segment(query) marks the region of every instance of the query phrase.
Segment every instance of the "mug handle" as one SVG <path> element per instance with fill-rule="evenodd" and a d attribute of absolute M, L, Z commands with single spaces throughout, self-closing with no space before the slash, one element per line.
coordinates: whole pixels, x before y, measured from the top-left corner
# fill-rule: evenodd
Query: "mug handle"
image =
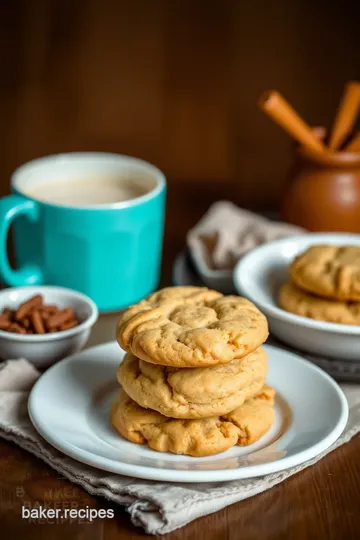
<path fill-rule="evenodd" d="M 12 269 L 9 262 L 7 252 L 7 240 L 8 232 L 13 220 L 20 215 L 24 215 L 32 222 L 37 221 L 39 214 L 39 207 L 37 203 L 18 195 L 10 195 L 0 199 L 0 278 L 7 284 L 12 286 L 35 285 L 43 283 L 43 278 L 41 270 L 38 266 L 29 264 L 19 269 Z"/>

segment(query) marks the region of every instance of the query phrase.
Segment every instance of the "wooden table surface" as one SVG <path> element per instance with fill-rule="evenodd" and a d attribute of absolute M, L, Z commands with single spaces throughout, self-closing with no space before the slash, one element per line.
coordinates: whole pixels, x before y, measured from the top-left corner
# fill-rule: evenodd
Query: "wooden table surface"
<path fill-rule="evenodd" d="M 276 487 L 251 499 L 235 504 L 209 516 L 198 519 L 187 526 L 163 537 L 170 540 L 229 539 L 256 540 L 260 538 L 301 540 L 310 539 L 339 540 L 360 538 L 360 436 L 329 455 L 316 465 L 292 477 Z M 88 506 L 107 509 L 110 505 L 103 499 L 91 497 L 86 492 L 60 477 L 49 467 L 36 458 L 13 445 L 0 440 L 0 539 L 10 539 L 63 540 L 67 539 L 102 540 L 138 539 L 147 537 L 141 529 L 133 526 L 124 508 L 111 505 L 115 512 L 115 518 L 78 523 L 68 520 L 60 524 L 21 520 L 21 507 L 24 500 L 41 505 L 59 503 L 63 506 L 76 508 Z M 201 189 L 197 186 L 190 185 L 169 190 L 162 284 L 171 284 L 171 267 L 176 254 L 183 246 L 186 232 L 197 220 L 213 200 L 229 196 L 224 185 L 217 192 Z M 90 340 L 89 345 L 113 339 L 115 314 L 101 317 Z"/>

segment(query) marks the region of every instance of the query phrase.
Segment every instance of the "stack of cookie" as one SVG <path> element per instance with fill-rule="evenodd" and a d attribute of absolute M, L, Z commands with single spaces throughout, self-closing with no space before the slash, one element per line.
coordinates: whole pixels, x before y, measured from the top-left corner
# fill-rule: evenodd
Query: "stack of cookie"
<path fill-rule="evenodd" d="M 291 281 L 283 285 L 279 292 L 278 302 L 280 307 L 295 314 L 323 321 L 353 325 L 360 325 L 360 246 L 314 245 L 295 258 L 289 269 Z"/>
<path fill-rule="evenodd" d="M 268 430 L 274 419 L 274 390 L 264 385 L 267 371 L 267 357 L 261 346 L 268 336 L 268 328 L 266 318 L 252 303 L 241 297 L 231 296 L 226 297 L 215 291 L 197 287 L 170 287 L 157 292 L 125 311 L 120 318 L 117 329 L 117 338 L 120 345 L 127 353 L 116 374 L 122 388 L 111 408 L 111 422 L 121 435 L 132 442 L 140 444 L 147 443 L 152 449 L 196 456 L 204 456 L 223 451 L 237 444 L 243 445 L 252 443 Z"/>

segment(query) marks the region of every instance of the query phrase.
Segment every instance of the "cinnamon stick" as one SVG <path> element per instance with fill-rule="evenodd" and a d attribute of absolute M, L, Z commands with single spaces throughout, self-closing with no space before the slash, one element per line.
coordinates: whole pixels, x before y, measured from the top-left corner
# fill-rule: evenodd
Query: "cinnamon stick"
<path fill-rule="evenodd" d="M 40 295 L 35 295 L 20 305 L 15 314 L 15 320 L 18 321 L 27 316 L 34 308 L 38 308 L 43 302 L 43 297 Z"/>
<path fill-rule="evenodd" d="M 43 320 L 39 311 L 38 310 L 34 310 L 30 315 L 31 320 L 33 328 L 36 334 L 43 334 L 45 333 L 45 329 L 44 325 Z"/>
<path fill-rule="evenodd" d="M 65 323 L 74 318 L 74 314 L 71 308 L 67 308 L 61 311 L 60 311 L 46 320 L 46 325 L 49 331 L 53 328 L 58 327 Z"/>
<path fill-rule="evenodd" d="M 278 91 L 267 91 L 260 98 L 259 105 L 261 109 L 303 146 L 310 150 L 320 153 L 326 152 L 326 148 L 322 141 L 315 136 L 310 127 L 298 114 Z"/>
<path fill-rule="evenodd" d="M 352 81 L 345 86 L 344 93 L 337 111 L 332 132 L 331 135 L 329 145 L 330 150 L 335 151 L 339 149 L 349 134 L 355 123 L 360 109 L 360 82 Z"/>

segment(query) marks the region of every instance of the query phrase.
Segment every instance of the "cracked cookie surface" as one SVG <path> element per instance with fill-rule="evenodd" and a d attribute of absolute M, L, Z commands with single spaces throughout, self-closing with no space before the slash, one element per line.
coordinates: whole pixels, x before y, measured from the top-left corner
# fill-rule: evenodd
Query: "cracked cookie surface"
<path fill-rule="evenodd" d="M 117 371 L 117 378 L 127 394 L 137 403 L 143 407 L 155 410 L 166 416 L 176 418 L 200 418 L 225 414 L 242 405 L 244 401 L 256 395 L 264 386 L 267 370 L 267 355 L 261 347 L 240 359 L 236 359 L 227 364 L 203 368 L 174 368 L 151 364 L 137 358 L 128 352 Z"/>
<path fill-rule="evenodd" d="M 302 289 L 308 292 L 331 299 L 340 300 L 356 300 L 360 301 L 360 246 L 315 245 L 306 250 L 305 252 L 297 256 L 290 266 L 290 275 L 293 283 Z"/>
<path fill-rule="evenodd" d="M 203 367 L 228 363 L 247 354 L 260 346 L 268 338 L 268 327 L 266 317 L 249 301 L 239 296 L 224 296 L 220 293 L 206 288 L 194 287 L 170 287 L 157 292 L 125 311 L 120 317 L 117 327 L 117 338 L 121 348 L 150 363 L 176 367 Z"/>
<path fill-rule="evenodd" d="M 278 298 L 278 303 L 281 308 L 292 313 L 317 320 L 335 323 L 354 325 L 360 325 L 360 302 L 349 302 L 329 300 L 312 295 L 300 289 L 289 281 L 280 288 Z"/>
<path fill-rule="evenodd" d="M 111 422 L 114 428 L 126 439 L 137 444 L 147 444 L 151 448 L 160 452 L 169 452 L 199 457 L 218 453 L 226 450 L 235 445 L 248 445 L 259 439 L 271 426 L 274 420 L 274 401 L 275 391 L 266 385 L 259 394 L 246 402 L 240 407 L 226 415 L 193 420 L 170 419 L 157 412 L 143 408 L 136 403 L 121 389 L 111 408 Z"/>

